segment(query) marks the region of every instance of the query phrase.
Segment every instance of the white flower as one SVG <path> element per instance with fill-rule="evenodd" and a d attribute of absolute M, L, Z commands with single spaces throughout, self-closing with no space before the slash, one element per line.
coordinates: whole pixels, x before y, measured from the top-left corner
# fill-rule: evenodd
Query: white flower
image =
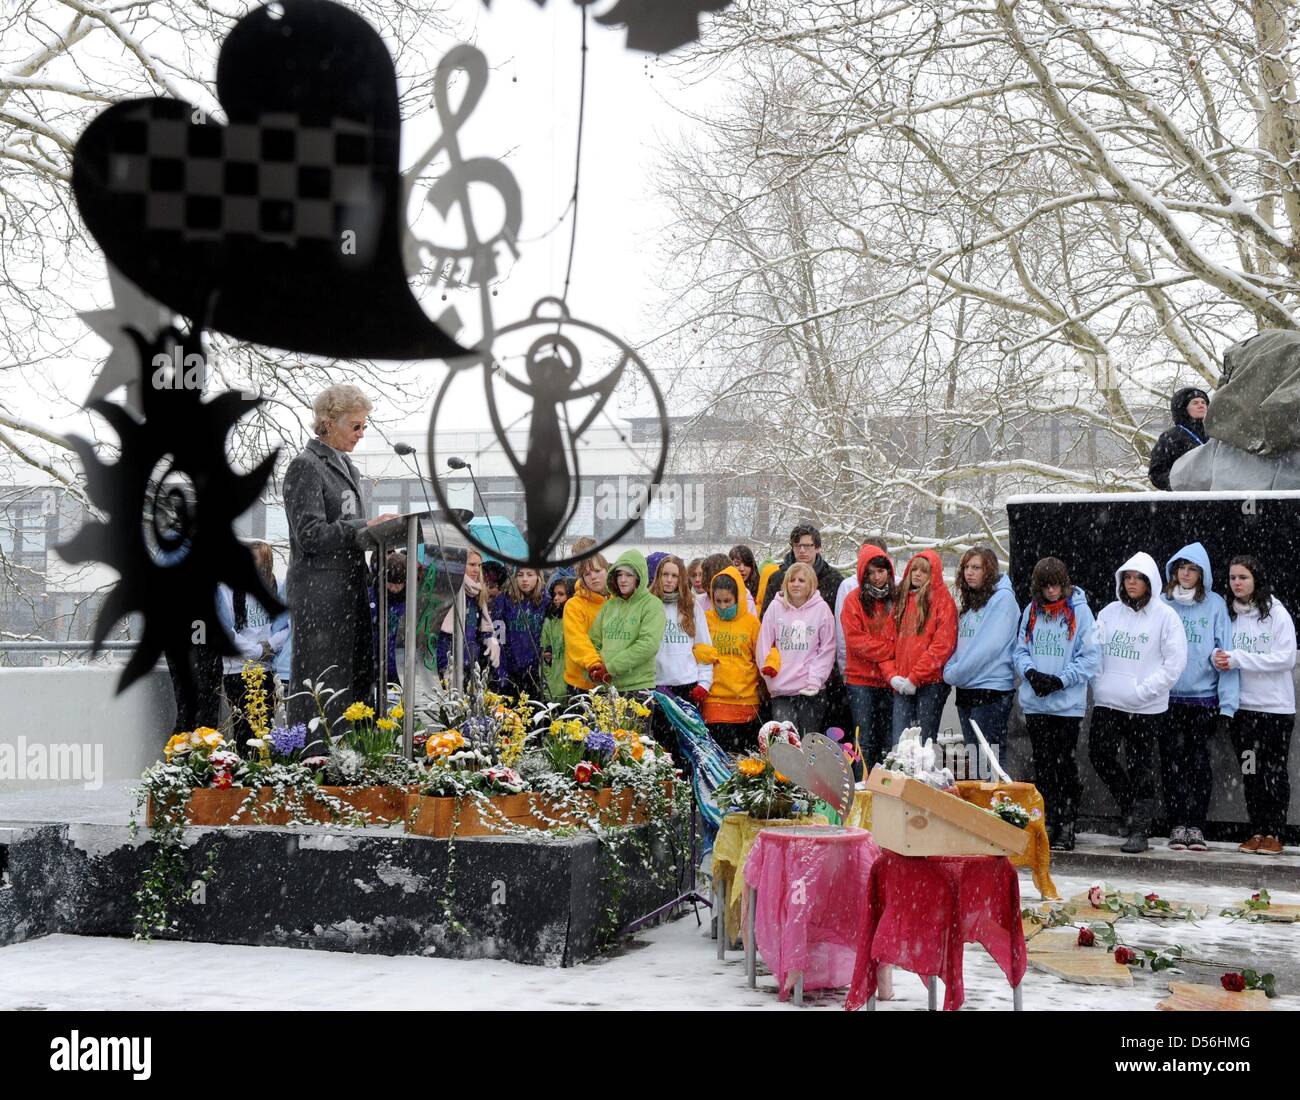
<path fill-rule="evenodd" d="M 265 747 L 266 743 L 264 739 L 256 738 L 250 738 L 246 741 L 246 745 L 251 748 L 261 749 L 261 748 Z"/>

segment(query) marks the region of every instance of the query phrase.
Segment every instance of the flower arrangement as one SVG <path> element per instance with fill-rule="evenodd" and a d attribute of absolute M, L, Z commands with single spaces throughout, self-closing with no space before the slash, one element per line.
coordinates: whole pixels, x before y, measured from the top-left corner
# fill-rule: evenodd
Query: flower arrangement
<path fill-rule="evenodd" d="M 1003 792 L 1002 797 L 993 802 L 988 811 L 1002 820 L 1019 828 L 1024 829 L 1028 827 L 1031 821 L 1041 818 L 1041 812 L 1037 809 L 1030 811 L 1020 804 L 1013 801 Z"/>
<path fill-rule="evenodd" d="M 921 727 L 911 727 L 902 731 L 899 742 L 885 757 L 882 766 L 887 770 L 901 773 L 933 787 L 946 790 L 955 790 L 955 781 L 950 768 L 938 766 L 938 756 L 932 739 L 928 739 L 923 745 L 920 740 Z"/>
<path fill-rule="evenodd" d="M 759 732 L 759 751 L 741 756 L 736 762 L 732 775 L 716 788 L 715 796 L 720 807 L 730 806 L 735 812 L 742 812 L 759 819 L 774 819 L 800 816 L 808 812 L 811 802 L 810 797 L 773 767 L 768 755 L 769 746 L 780 741 L 799 747 L 799 736 L 790 725 L 772 722 L 765 725 Z"/>

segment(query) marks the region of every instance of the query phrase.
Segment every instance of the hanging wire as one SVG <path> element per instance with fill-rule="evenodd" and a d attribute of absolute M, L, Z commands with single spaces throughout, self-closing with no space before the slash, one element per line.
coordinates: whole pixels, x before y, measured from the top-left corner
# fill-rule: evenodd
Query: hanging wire
<path fill-rule="evenodd" d="M 569 253 L 561 302 L 566 306 L 571 281 L 576 245 L 576 238 L 578 223 L 578 205 L 584 119 L 588 48 L 587 43 L 587 5 L 582 8 L 580 88 L 574 182 L 570 203 L 572 211 L 571 233 Z"/>

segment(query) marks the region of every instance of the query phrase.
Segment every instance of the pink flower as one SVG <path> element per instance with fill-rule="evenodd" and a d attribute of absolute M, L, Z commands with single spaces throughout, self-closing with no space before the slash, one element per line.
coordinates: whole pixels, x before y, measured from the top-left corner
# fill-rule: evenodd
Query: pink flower
<path fill-rule="evenodd" d="M 1104 905 L 1104 893 L 1102 887 L 1098 885 L 1094 885 L 1089 889 L 1087 897 L 1090 904 L 1093 908 L 1102 908 Z"/>
<path fill-rule="evenodd" d="M 1240 973 L 1233 972 L 1222 975 L 1221 980 L 1221 984 L 1224 989 L 1231 992 L 1241 992 L 1245 991 L 1246 985 L 1244 977 Z"/>

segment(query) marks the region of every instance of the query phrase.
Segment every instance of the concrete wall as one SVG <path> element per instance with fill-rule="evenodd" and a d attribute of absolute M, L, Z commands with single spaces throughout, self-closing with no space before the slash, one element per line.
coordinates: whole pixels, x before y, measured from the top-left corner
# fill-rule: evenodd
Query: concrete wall
<path fill-rule="evenodd" d="M 102 782 L 137 778 L 143 770 L 158 759 L 176 716 L 170 682 L 166 669 L 155 669 L 120 696 L 115 694 L 121 667 L 69 666 L 0 669 L 0 793 L 45 788 L 52 785 L 97 788 Z"/>

